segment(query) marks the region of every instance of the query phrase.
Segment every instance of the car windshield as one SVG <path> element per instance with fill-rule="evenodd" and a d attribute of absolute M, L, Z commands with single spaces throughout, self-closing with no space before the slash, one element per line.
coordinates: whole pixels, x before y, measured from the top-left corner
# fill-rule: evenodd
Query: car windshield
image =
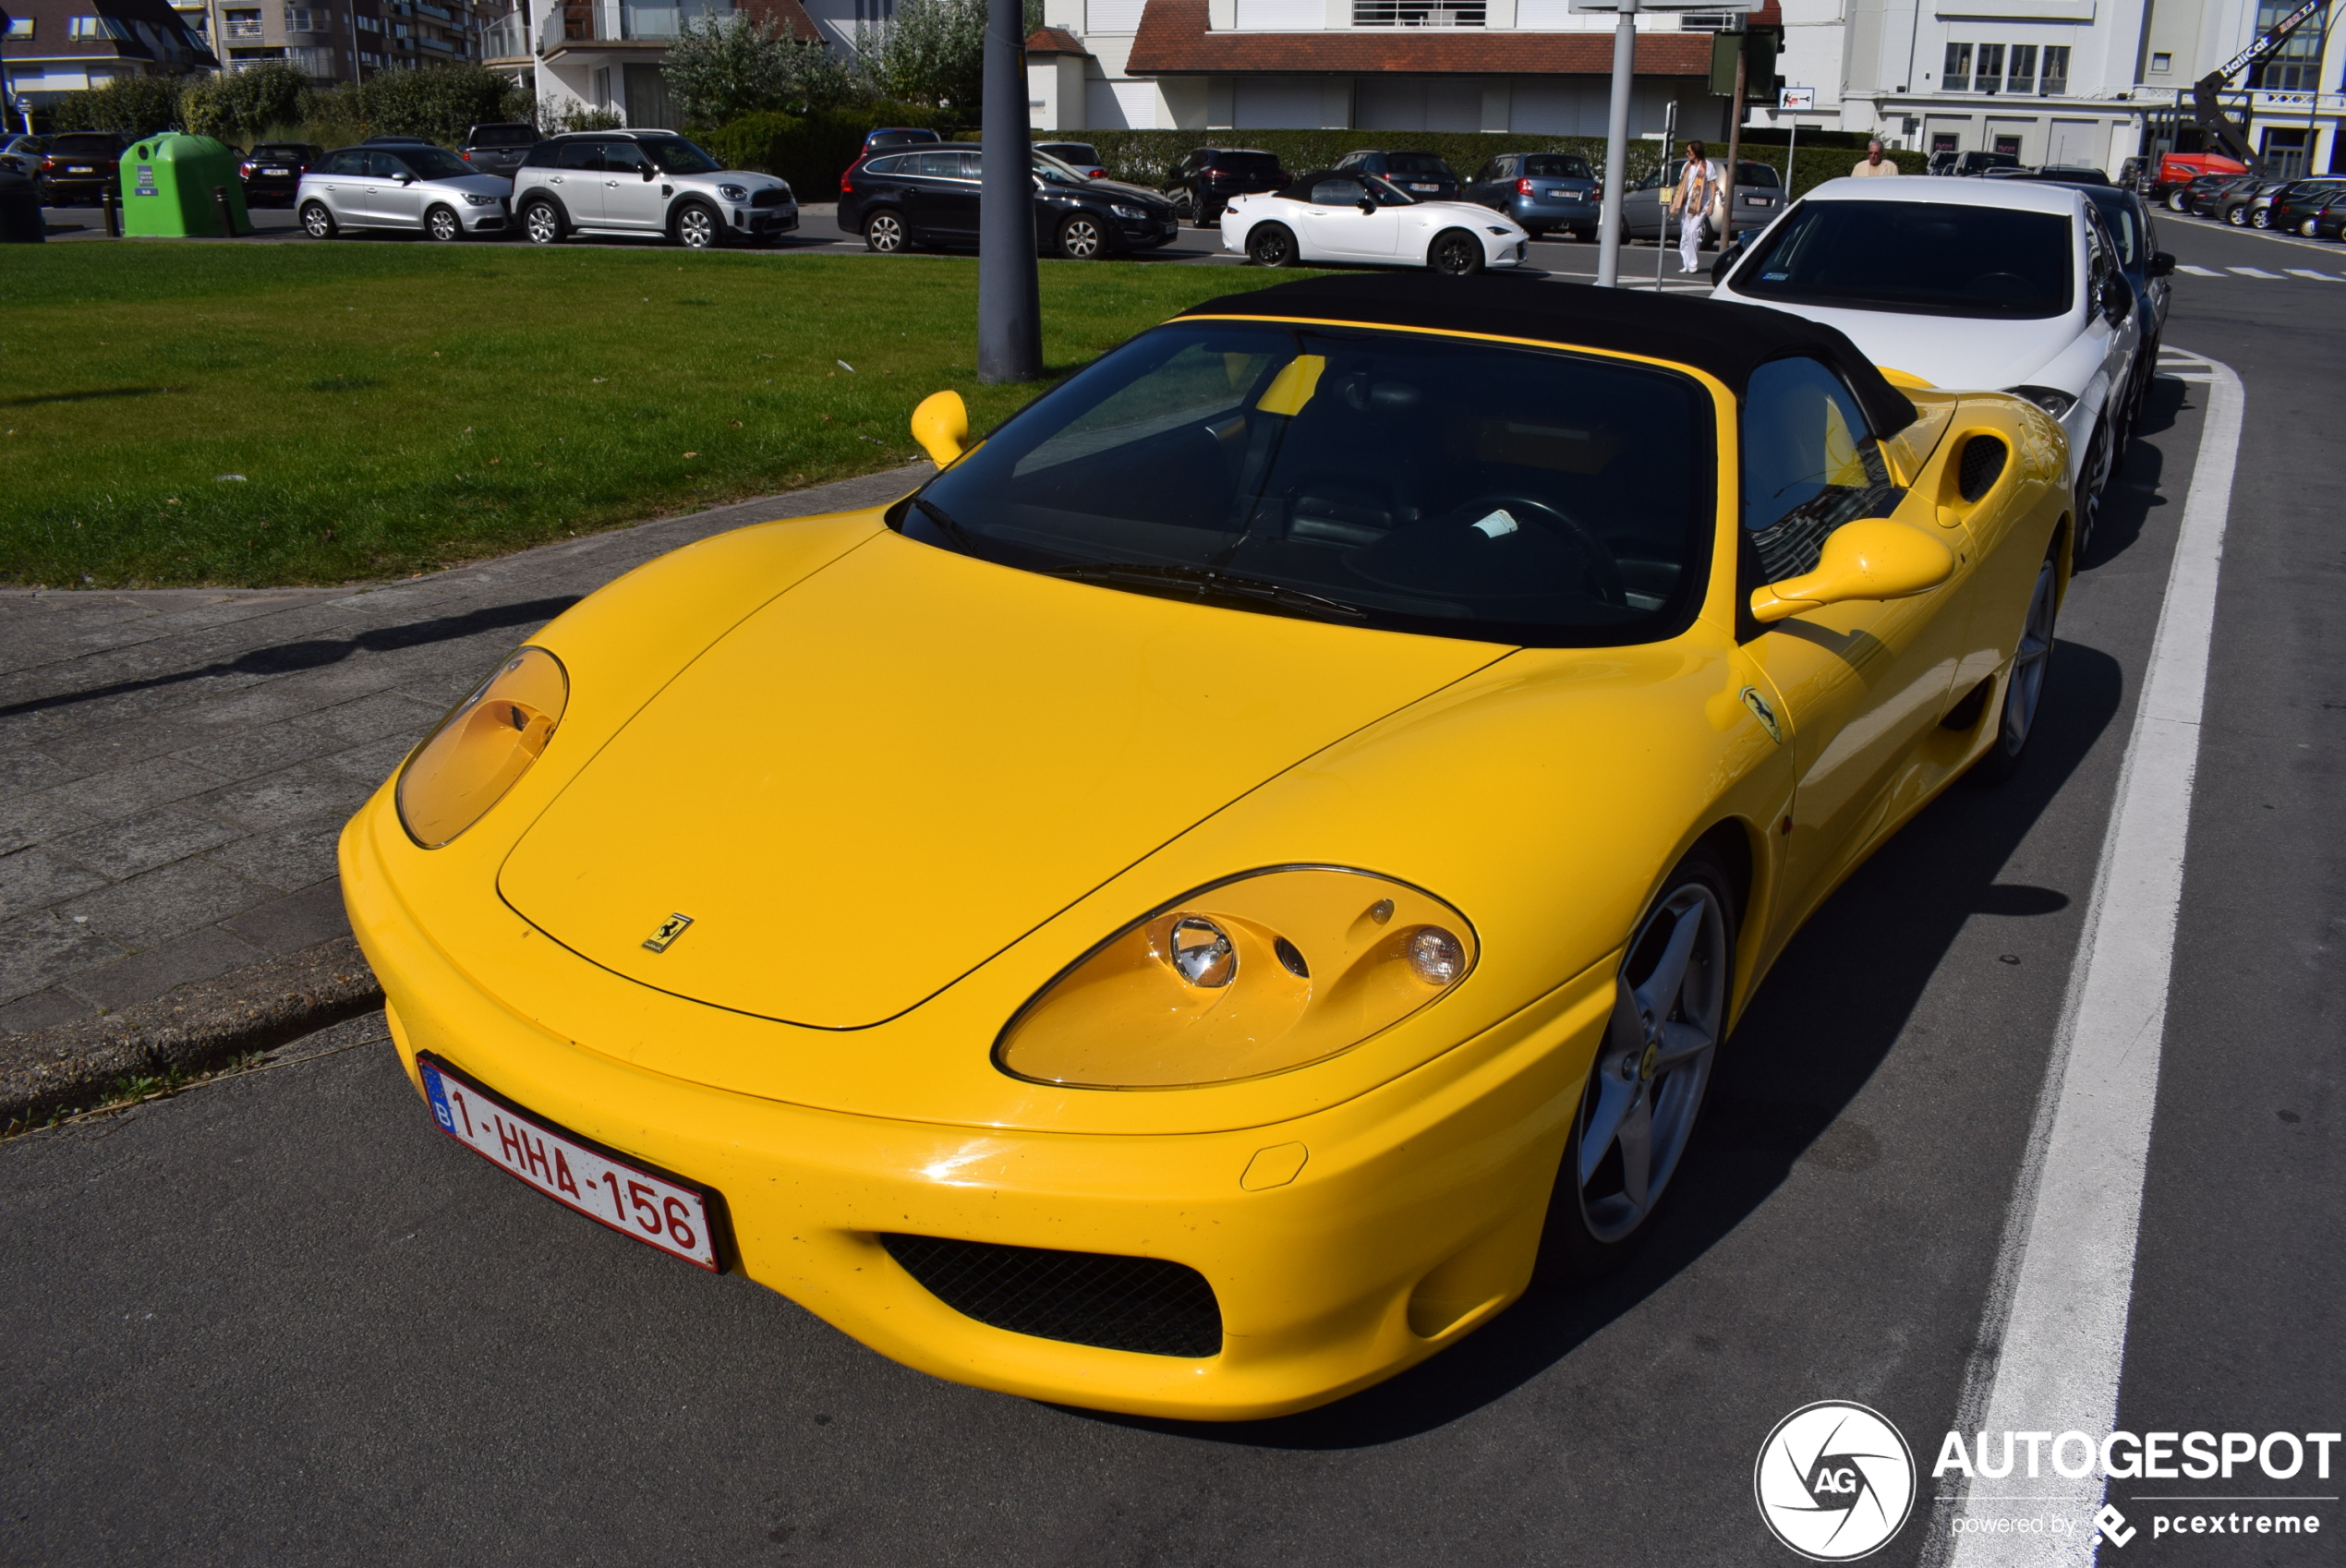
<path fill-rule="evenodd" d="M 1079 162 L 1088 165 L 1098 166 L 1103 162 L 1095 149 L 1085 144 L 1070 143 L 1053 143 L 1041 150 L 1050 155 L 1070 162 Z"/>
<path fill-rule="evenodd" d="M 1208 161 L 1206 167 L 1227 174 L 1245 175 L 1276 175 L 1281 170 L 1276 155 L 1255 151 L 1216 151 Z"/>
<path fill-rule="evenodd" d="M 1259 321 L 1176 321 L 1126 344 L 1026 408 L 890 516 L 908 536 L 1019 568 L 1347 624 L 1541 645 L 1613 645 L 1668 635 L 1691 614 L 1708 560 L 1715 515 L 1710 396 L 1684 374 L 1574 353 L 1369 329 L 1323 330 Z"/>
<path fill-rule="evenodd" d="M 937 143 L 942 139 L 936 130 L 909 128 L 876 131 L 868 136 L 866 145 L 873 150 Z"/>
<path fill-rule="evenodd" d="M 1549 154 L 1526 157 L 1522 170 L 1524 177 L 1533 177 L 1591 179 L 1593 175 L 1586 159 L 1574 155 Z"/>
<path fill-rule="evenodd" d="M 1771 165 L 1738 160 L 1736 180 L 1739 187 L 1758 188 L 1777 188 L 1780 185 L 1780 178 L 1777 171 Z"/>
<path fill-rule="evenodd" d="M 1031 153 L 1034 163 L 1034 171 L 1039 177 L 1053 183 L 1071 185 L 1090 184 L 1088 176 L 1051 155 L 1037 151 Z M 973 159 L 973 164 L 982 169 L 982 160 Z"/>
<path fill-rule="evenodd" d="M 477 172 L 462 159 L 441 147 L 402 147 L 393 156 L 422 179 L 432 180 L 453 178 L 471 175 Z"/>
<path fill-rule="evenodd" d="M 722 165 L 695 144 L 681 138 L 639 139 L 636 144 L 663 173 L 679 175 L 703 175 L 720 172 Z"/>
<path fill-rule="evenodd" d="M 2131 202 L 2121 193 L 2110 189 L 2106 199 L 2098 195 L 2093 198 L 2095 207 L 2104 221 L 2114 241 L 2122 265 L 2129 269 L 2136 268 L 2146 250 L 2141 231 L 2141 219 Z"/>
<path fill-rule="evenodd" d="M 2061 316 L 2071 308 L 2073 242 L 2070 220 L 2062 214 L 1949 203 L 1875 200 L 1809 201 L 1799 205 L 1765 236 L 1753 259 L 1735 270 L 1729 286 L 1737 294 L 1761 299 L 1843 308 L 1989 319 L 2038 319 Z"/>
<path fill-rule="evenodd" d="M 308 157 L 311 150 L 303 144 L 272 144 L 263 143 L 255 145 L 249 156 L 254 159 L 270 159 L 299 162 Z"/>
<path fill-rule="evenodd" d="M 96 134 L 62 134 L 52 138 L 47 150 L 53 152 L 81 156 L 113 156 L 118 146 L 116 139 L 110 133 Z"/>
<path fill-rule="evenodd" d="M 486 126 L 478 127 L 472 133 L 471 145 L 476 148 L 516 148 L 533 146 L 538 139 L 536 132 L 528 126 L 516 124 L 508 126 Z"/>
<path fill-rule="evenodd" d="M 1394 153 L 1387 155 L 1385 161 L 1388 174 L 1396 175 L 1431 176 L 1447 179 L 1456 178 L 1445 161 L 1434 155 L 1421 153 Z"/>

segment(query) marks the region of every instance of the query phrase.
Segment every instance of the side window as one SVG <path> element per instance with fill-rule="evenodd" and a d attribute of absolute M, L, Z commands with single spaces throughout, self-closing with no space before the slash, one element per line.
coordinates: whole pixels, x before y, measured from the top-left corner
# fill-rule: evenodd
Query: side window
<path fill-rule="evenodd" d="M 609 172 L 637 174 L 650 165 L 642 150 L 634 143 L 615 142 L 603 145 L 603 168 Z"/>
<path fill-rule="evenodd" d="M 1313 184 L 1310 199 L 1311 202 L 1317 205 L 1342 206 L 1356 205 L 1362 198 L 1364 188 L 1359 181 L 1348 179 L 1324 179 Z"/>
<path fill-rule="evenodd" d="M 1746 390 L 1742 416 L 1742 525 L 1757 558 L 1761 582 L 1773 583 L 1814 570 L 1826 536 L 1842 524 L 1856 518 L 1886 514 L 1898 498 L 1874 437 L 1855 397 L 1832 369 L 1811 358 L 1796 357 L 1772 361 L 1752 373 Z"/>
<path fill-rule="evenodd" d="M 602 166 L 601 150 L 599 144 L 589 141 L 562 143 L 556 166 L 564 170 L 580 171 L 599 171 Z"/>
<path fill-rule="evenodd" d="M 956 152 L 926 152 L 919 155 L 916 169 L 912 171 L 927 177 L 959 178 L 963 175 L 962 154 Z"/>
<path fill-rule="evenodd" d="M 413 173 L 394 155 L 378 151 L 368 154 L 368 175 L 378 178 L 396 178 Z"/>
<path fill-rule="evenodd" d="M 316 172 L 333 175 L 352 176 L 364 174 L 364 154 L 350 151 L 341 151 L 331 155 Z"/>

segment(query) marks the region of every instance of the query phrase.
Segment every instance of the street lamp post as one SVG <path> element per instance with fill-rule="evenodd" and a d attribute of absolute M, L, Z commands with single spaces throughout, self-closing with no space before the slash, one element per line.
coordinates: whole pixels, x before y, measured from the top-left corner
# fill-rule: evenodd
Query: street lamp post
<path fill-rule="evenodd" d="M 1622 203 L 1626 176 L 1626 149 L 1634 81 L 1636 0 L 1620 0 L 1615 30 L 1607 139 L 1597 286 L 1617 287 L 1623 230 Z"/>
<path fill-rule="evenodd" d="M 982 383 L 1030 381 L 1042 374 L 1036 232 L 1022 28 L 1023 0 L 990 0 L 984 62 L 977 375 Z"/>

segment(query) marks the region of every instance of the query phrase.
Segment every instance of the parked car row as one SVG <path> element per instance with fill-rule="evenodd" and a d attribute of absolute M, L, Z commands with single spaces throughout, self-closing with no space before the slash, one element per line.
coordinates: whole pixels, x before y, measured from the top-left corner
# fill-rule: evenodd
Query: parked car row
<path fill-rule="evenodd" d="M 843 177 L 836 218 L 842 232 L 862 235 L 871 251 L 889 254 L 919 247 L 970 247 L 977 243 L 985 152 L 978 143 L 932 142 L 912 149 L 861 156 Z M 1083 261 L 1159 247 L 1177 236 L 1179 223 L 1172 202 L 1144 187 L 1087 176 L 1076 168 L 1037 149 L 1031 155 L 1036 245 L 1044 253 Z"/>
<path fill-rule="evenodd" d="M 2246 172 L 2235 174 L 2219 172 L 2202 175 L 2170 191 L 2165 201 L 2171 211 L 2238 227 L 2279 230 L 2310 238 L 2339 238 L 2346 222 L 2346 175 L 2263 180 Z"/>

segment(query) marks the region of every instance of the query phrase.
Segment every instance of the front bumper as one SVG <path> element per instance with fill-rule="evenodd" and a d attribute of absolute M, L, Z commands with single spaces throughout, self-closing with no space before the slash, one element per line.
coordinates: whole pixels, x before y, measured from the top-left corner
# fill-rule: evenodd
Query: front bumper
<path fill-rule="evenodd" d="M 461 221 L 465 229 L 471 233 L 490 233 L 506 231 L 512 224 L 509 201 L 501 199 L 496 205 L 478 207 L 467 204 L 459 210 Z"/>
<path fill-rule="evenodd" d="M 1580 233 L 1593 233 L 1597 227 L 1602 208 L 1597 201 L 1545 202 L 1518 197 L 1507 204 L 1506 214 L 1524 228 L 1533 232 L 1568 228 Z"/>
<path fill-rule="evenodd" d="M 728 206 L 727 222 L 734 233 L 754 237 L 777 235 L 795 231 L 800 222 L 799 209 L 793 204 L 767 208 Z"/>
<path fill-rule="evenodd" d="M 417 851 L 395 823 L 386 787 L 353 819 L 339 846 L 344 887 L 354 928 L 385 990 L 397 1053 L 413 1081 L 417 1051 L 429 1050 L 540 1116 L 717 1192 L 730 1219 L 730 1248 L 739 1269 L 884 1354 L 935 1375 L 1016 1395 L 1179 1419 L 1250 1419 L 1310 1408 L 1382 1381 L 1439 1350 L 1504 1309 L 1527 1285 L 1566 1128 L 1612 1004 L 1611 959 L 1413 1073 L 1345 1103 L 1273 1126 L 1182 1136 L 1106 1136 L 902 1122 L 799 1106 L 710 1088 L 628 1065 L 623 1042 L 569 1041 L 538 1027 L 477 981 L 478 955 L 460 960 L 437 943 L 394 886 L 395 861 Z M 1225 1337 L 1220 1354 L 1194 1358 L 1099 1348 L 994 1328 L 947 1306 L 906 1272 L 877 1238 L 886 1233 L 1174 1260 L 1199 1271 L 1215 1292 Z M 634 986 L 564 953 L 577 987 Z M 673 1000 L 671 1027 L 689 1034 L 705 1008 Z M 1256 1173 L 1300 1159 L 1300 1172 L 1267 1187 Z M 488 918 L 520 925 L 501 905 Z"/>

